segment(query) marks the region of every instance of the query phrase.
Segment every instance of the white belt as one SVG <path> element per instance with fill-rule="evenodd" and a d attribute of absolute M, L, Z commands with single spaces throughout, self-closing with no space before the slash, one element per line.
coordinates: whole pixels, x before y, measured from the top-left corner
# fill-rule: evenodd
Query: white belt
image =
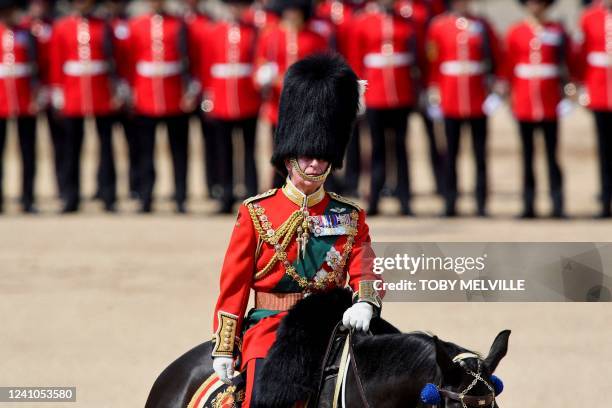
<path fill-rule="evenodd" d="M 517 64 L 514 70 L 514 74 L 519 78 L 526 79 L 536 79 L 534 78 L 547 79 L 556 78 L 560 76 L 560 71 L 558 66 L 554 64 L 533 64 L 521 63 Z"/>
<path fill-rule="evenodd" d="M 161 62 L 139 61 L 136 66 L 136 70 L 139 75 L 145 77 L 164 77 L 175 76 L 181 74 L 183 70 L 183 65 L 181 61 Z"/>
<path fill-rule="evenodd" d="M 605 52 L 590 52 L 587 57 L 587 61 L 590 66 L 604 68 L 612 67 L 612 55 Z"/>
<path fill-rule="evenodd" d="M 211 70 L 211 75 L 215 78 L 236 78 L 247 77 L 251 75 L 253 71 L 253 65 L 246 63 L 218 63 L 212 65 Z"/>
<path fill-rule="evenodd" d="M 364 56 L 363 62 L 365 66 L 369 68 L 376 68 L 397 67 L 410 65 L 413 61 L 413 56 L 409 53 L 393 53 L 389 54 L 377 53 L 369 53 Z"/>
<path fill-rule="evenodd" d="M 441 64 L 440 68 L 440 72 L 444 75 L 450 76 L 467 75 L 477 75 L 485 73 L 485 64 L 481 62 L 477 61 L 446 61 Z"/>
<path fill-rule="evenodd" d="M 33 65 L 29 63 L 16 63 L 10 64 L 0 63 L 0 78 L 11 78 L 28 77 L 32 75 L 33 71 Z"/>
<path fill-rule="evenodd" d="M 100 60 L 82 61 L 70 60 L 64 63 L 63 68 L 64 73 L 69 76 L 74 76 L 76 77 L 86 75 L 100 75 L 105 73 L 109 71 L 109 66 L 108 62 Z"/>

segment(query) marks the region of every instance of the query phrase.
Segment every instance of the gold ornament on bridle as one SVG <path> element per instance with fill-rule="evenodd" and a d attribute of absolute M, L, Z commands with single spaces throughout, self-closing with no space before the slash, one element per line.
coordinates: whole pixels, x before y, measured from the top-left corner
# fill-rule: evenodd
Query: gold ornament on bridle
<path fill-rule="evenodd" d="M 300 176 L 302 178 L 307 181 L 313 182 L 317 182 L 325 180 L 330 173 L 332 168 L 331 164 L 328 164 L 326 171 L 320 175 L 314 176 L 306 174 L 300 167 L 296 159 L 291 157 L 290 162 L 292 167 Z"/>

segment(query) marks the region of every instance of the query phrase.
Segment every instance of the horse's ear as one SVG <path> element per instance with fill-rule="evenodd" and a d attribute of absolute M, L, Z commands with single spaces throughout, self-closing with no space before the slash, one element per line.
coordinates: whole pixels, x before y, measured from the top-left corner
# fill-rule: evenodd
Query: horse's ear
<path fill-rule="evenodd" d="M 460 370 L 458 370 L 458 366 L 453 362 L 446 347 L 443 342 L 436 336 L 433 337 L 436 351 L 436 360 L 437 364 L 441 371 L 444 381 L 449 384 L 458 384 L 460 380 Z"/>
<path fill-rule="evenodd" d="M 493 343 L 490 350 L 488 355 L 485 360 L 485 363 L 489 369 L 492 374 L 497 367 L 502 358 L 506 355 L 508 346 L 508 342 L 511 331 L 509 330 L 504 330 L 498 334 Z"/>

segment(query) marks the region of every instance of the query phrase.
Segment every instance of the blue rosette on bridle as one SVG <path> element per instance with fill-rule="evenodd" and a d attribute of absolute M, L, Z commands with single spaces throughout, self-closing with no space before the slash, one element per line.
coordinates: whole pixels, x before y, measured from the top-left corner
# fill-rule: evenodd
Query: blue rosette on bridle
<path fill-rule="evenodd" d="M 427 383 L 421 390 L 420 397 L 422 402 L 428 405 L 437 405 L 442 402 L 442 398 L 439 390 L 436 385 L 431 383 Z M 496 397 L 503 392 L 504 386 L 502 381 L 498 376 L 492 375 L 491 378 L 491 383 Z"/>
<path fill-rule="evenodd" d="M 441 401 L 441 396 L 437 386 L 431 383 L 427 383 L 421 391 L 420 396 L 422 402 L 428 405 L 438 405 Z"/>

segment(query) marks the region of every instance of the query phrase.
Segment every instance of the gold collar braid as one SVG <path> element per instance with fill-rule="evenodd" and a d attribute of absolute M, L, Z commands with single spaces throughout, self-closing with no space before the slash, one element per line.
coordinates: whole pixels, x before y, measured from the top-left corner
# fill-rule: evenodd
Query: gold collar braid
<path fill-rule="evenodd" d="M 313 206 L 319 203 L 324 199 L 325 195 L 325 191 L 322 185 L 317 191 L 309 195 L 305 194 L 294 185 L 291 181 L 289 177 L 287 177 L 285 185 L 282 188 L 284 195 L 290 200 L 297 205 L 302 208 L 306 207 L 308 208 Z"/>

